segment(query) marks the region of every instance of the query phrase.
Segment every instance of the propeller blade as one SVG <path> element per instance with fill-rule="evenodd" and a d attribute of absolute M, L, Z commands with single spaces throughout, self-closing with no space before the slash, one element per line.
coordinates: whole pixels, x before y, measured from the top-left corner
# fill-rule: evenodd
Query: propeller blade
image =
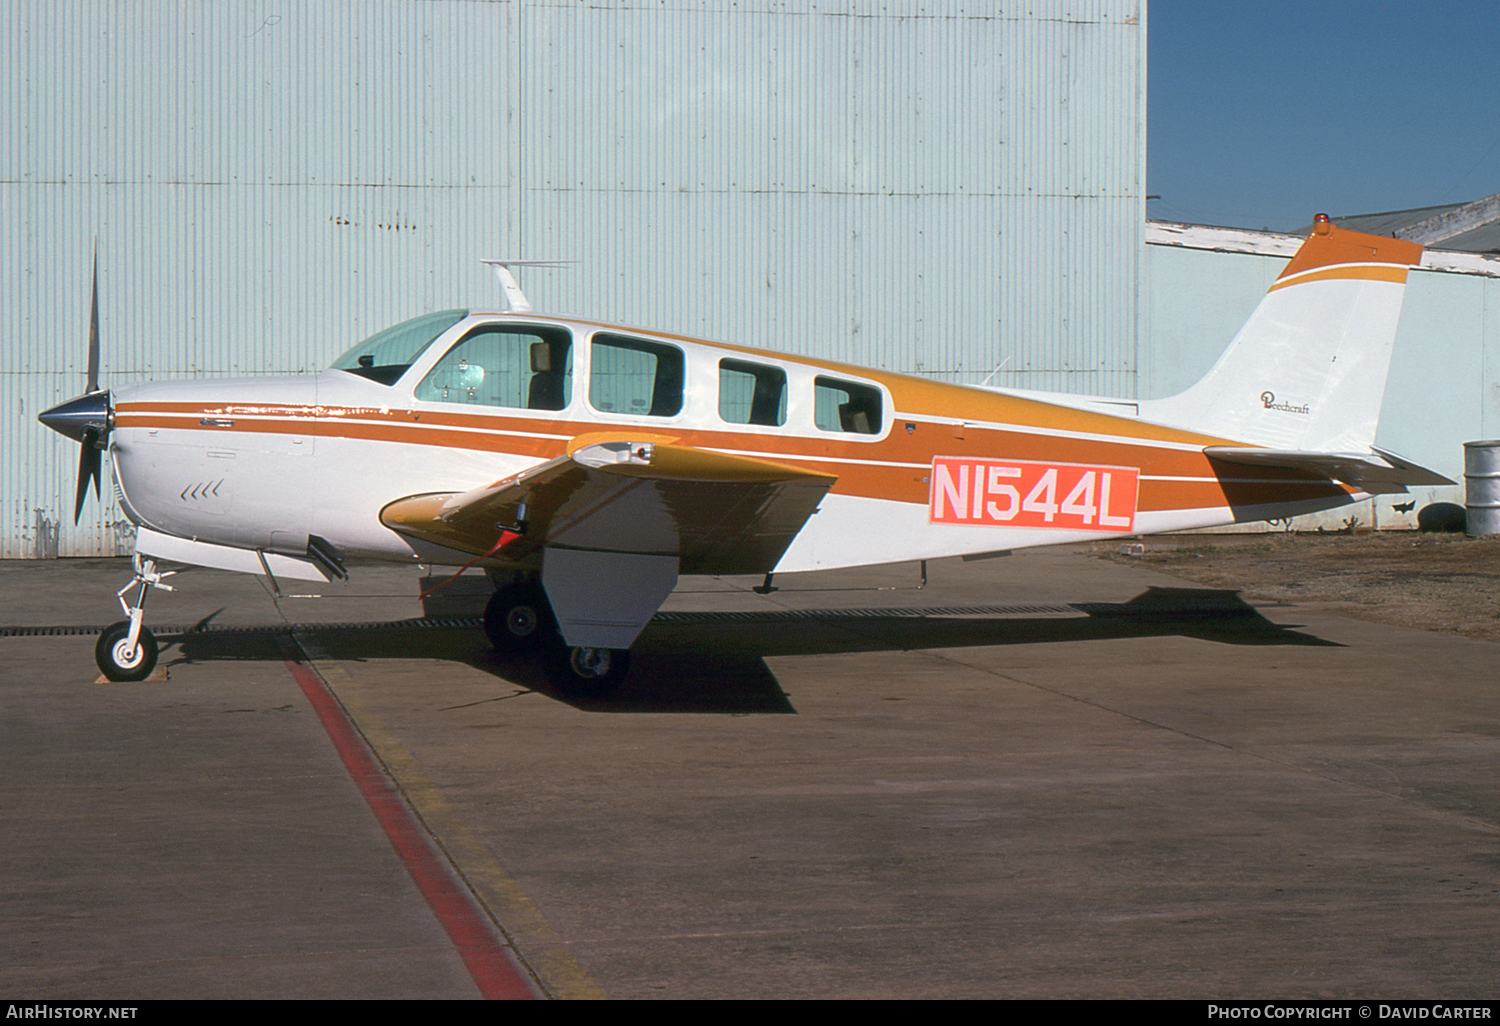
<path fill-rule="evenodd" d="M 83 429 L 81 441 L 82 445 L 75 501 L 75 526 L 79 523 L 90 480 L 92 478 L 96 497 L 100 496 L 101 454 L 97 444 L 99 433 L 95 427 L 88 426 Z"/>
<path fill-rule="evenodd" d="M 90 480 L 92 480 L 96 497 L 101 497 L 101 453 L 112 425 L 113 413 L 108 392 L 100 389 L 98 383 L 99 367 L 98 258 L 97 238 L 94 243 L 88 361 L 88 391 L 83 395 L 59 404 L 38 414 L 38 420 L 49 428 L 82 443 L 75 497 L 75 526 L 79 523 Z"/>
<path fill-rule="evenodd" d="M 94 242 L 92 281 L 88 360 L 88 383 L 86 391 L 92 393 L 99 390 L 99 323 L 98 300 L 98 258 L 97 237 Z"/>

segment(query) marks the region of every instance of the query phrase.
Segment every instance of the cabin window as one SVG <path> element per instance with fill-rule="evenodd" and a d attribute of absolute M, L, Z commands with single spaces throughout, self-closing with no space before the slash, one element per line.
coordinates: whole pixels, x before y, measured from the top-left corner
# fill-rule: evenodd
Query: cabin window
<path fill-rule="evenodd" d="M 882 426 L 882 404 L 880 390 L 867 385 L 819 376 L 815 380 L 815 405 L 814 416 L 816 427 L 825 431 L 865 434 L 879 434 Z"/>
<path fill-rule="evenodd" d="M 596 334 L 592 341 L 589 403 L 600 412 L 645 416 L 670 417 L 680 413 L 683 404 L 684 366 L 683 352 L 675 347 L 655 342 L 607 334 Z"/>
<path fill-rule="evenodd" d="M 466 310 L 448 310 L 423 315 L 385 329 L 371 336 L 343 354 L 331 366 L 387 385 L 394 384 L 426 348 L 442 334 L 469 314 Z"/>
<path fill-rule="evenodd" d="M 727 423 L 780 426 L 785 424 L 787 413 L 787 377 L 782 369 L 772 366 L 733 359 L 723 359 L 719 365 L 719 390 L 718 409 L 720 418 Z"/>
<path fill-rule="evenodd" d="M 569 333 L 560 329 L 506 325 L 485 325 L 470 332 L 450 349 L 415 389 L 416 400 L 550 411 L 562 410 L 571 400 L 571 349 Z"/>

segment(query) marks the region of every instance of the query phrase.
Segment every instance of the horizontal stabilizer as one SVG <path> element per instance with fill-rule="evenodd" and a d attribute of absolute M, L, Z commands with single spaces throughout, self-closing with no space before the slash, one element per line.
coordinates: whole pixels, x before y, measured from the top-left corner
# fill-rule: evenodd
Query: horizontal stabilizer
<path fill-rule="evenodd" d="M 1431 486 L 1450 485 L 1455 483 L 1443 476 L 1386 451 L 1377 449 L 1364 453 L 1336 453 L 1225 446 L 1209 446 L 1203 452 L 1213 459 L 1236 464 L 1296 469 L 1321 474 L 1370 494 L 1404 493 L 1408 486 Z"/>

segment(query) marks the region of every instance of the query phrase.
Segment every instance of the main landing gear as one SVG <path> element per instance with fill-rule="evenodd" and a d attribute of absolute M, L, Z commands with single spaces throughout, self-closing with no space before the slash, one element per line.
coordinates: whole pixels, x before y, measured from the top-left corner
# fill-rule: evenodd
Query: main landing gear
<path fill-rule="evenodd" d="M 545 592 L 539 581 L 523 579 L 500 587 L 489 600 L 484 617 L 485 633 L 498 652 L 516 656 L 541 654 L 549 679 L 559 687 L 579 696 L 602 697 L 612 693 L 629 671 L 629 650 L 571 646 L 563 639 Z"/>
<path fill-rule="evenodd" d="M 176 571 L 158 572 L 154 561 L 136 554 L 133 561 L 134 579 L 116 594 L 128 618 L 105 629 L 96 645 L 96 662 L 106 678 L 113 681 L 140 681 L 146 679 L 155 667 L 159 653 L 159 646 L 151 632 L 142 623 L 145 599 L 153 586 L 172 592 L 172 587 L 162 582 Z M 135 587 L 139 588 L 134 606 L 126 604 L 125 594 Z"/>
<path fill-rule="evenodd" d="M 560 637 L 546 651 L 546 662 L 549 678 L 555 683 L 573 693 L 590 697 L 603 697 L 612 693 L 629 672 L 630 650 L 568 646 Z"/>
<path fill-rule="evenodd" d="M 512 583 L 499 588 L 488 602 L 484 617 L 484 629 L 490 641 L 498 651 L 509 654 L 526 654 L 539 650 L 546 641 L 557 634 L 556 623 L 544 591 L 538 581 Z"/>

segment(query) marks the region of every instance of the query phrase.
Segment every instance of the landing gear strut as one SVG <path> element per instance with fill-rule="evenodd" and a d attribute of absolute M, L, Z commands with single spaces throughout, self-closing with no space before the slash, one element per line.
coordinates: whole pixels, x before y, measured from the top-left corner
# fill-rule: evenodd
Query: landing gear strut
<path fill-rule="evenodd" d="M 96 645 L 96 662 L 107 679 L 114 681 L 140 681 L 146 679 L 155 667 L 159 653 L 159 646 L 151 632 L 142 625 L 144 602 L 151 588 L 156 586 L 170 592 L 174 589 L 162 581 L 176 571 L 158 572 L 154 561 L 136 554 L 133 561 L 134 579 L 118 592 L 117 596 L 128 619 L 114 624 L 105 629 Z M 126 593 L 139 586 L 134 606 L 126 604 Z"/>

